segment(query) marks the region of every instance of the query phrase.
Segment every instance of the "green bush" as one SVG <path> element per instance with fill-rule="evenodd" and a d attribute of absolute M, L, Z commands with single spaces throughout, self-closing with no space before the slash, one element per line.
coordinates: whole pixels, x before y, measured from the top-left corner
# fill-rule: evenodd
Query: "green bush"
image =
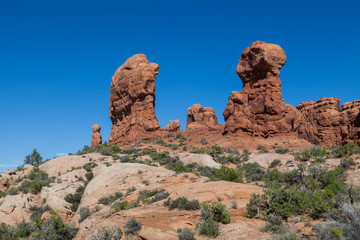
<path fill-rule="evenodd" d="M 190 201 L 185 197 L 180 197 L 172 201 L 171 199 L 170 199 L 164 202 L 164 205 L 169 207 L 169 210 L 177 209 L 180 210 L 196 210 L 200 209 L 200 202 L 199 204 L 198 200 L 190 200 Z"/>
<path fill-rule="evenodd" d="M 31 213 L 30 218 L 31 220 L 35 220 L 37 218 L 41 218 L 41 217 L 43 214 L 44 213 L 51 210 L 51 207 L 48 205 L 35 206 L 37 205 L 33 206 L 30 206 L 29 209 Z"/>
<path fill-rule="evenodd" d="M 126 236 L 127 235 L 131 234 L 133 235 L 137 235 L 137 233 L 141 230 L 142 226 L 142 224 L 140 222 L 133 218 L 129 219 L 126 223 L 124 227 L 125 231 Z"/>
<path fill-rule="evenodd" d="M 271 168 L 273 168 L 281 164 L 281 160 L 277 159 L 276 159 L 272 161 L 269 166 Z"/>
<path fill-rule="evenodd" d="M 9 195 L 17 195 L 19 191 L 19 189 L 15 187 L 12 187 L 8 189 L 7 192 Z"/>
<path fill-rule="evenodd" d="M 191 231 L 191 230 L 187 228 L 182 228 L 184 229 L 179 229 L 178 232 L 178 239 L 181 240 L 195 240 L 195 233 Z"/>
<path fill-rule="evenodd" d="M 214 238 L 218 236 L 219 234 L 219 226 L 217 222 L 210 218 L 211 219 L 208 219 L 201 221 L 198 225 L 200 235 L 204 235 L 208 237 Z"/>
<path fill-rule="evenodd" d="M 200 140 L 200 143 L 203 145 L 209 144 L 208 143 L 207 139 L 203 138 Z"/>
<path fill-rule="evenodd" d="M 239 171 L 240 170 L 244 171 L 244 174 L 247 180 L 250 181 L 260 181 L 265 176 L 265 172 L 257 162 L 253 163 L 246 163 L 239 167 Z"/>
<path fill-rule="evenodd" d="M 5 192 L 0 191 L 0 198 L 4 197 L 8 194 Z"/>
<path fill-rule="evenodd" d="M 80 217 L 78 221 L 80 223 L 82 222 L 92 214 L 92 212 L 89 208 L 83 207 L 81 208 L 80 209 Z"/>
<path fill-rule="evenodd" d="M 67 202 L 71 204 L 71 205 L 70 209 L 74 212 L 76 212 L 78 208 L 83 194 L 85 190 L 85 187 L 83 186 L 81 186 L 77 188 L 75 193 L 73 194 L 67 194 L 64 199 Z"/>
<path fill-rule="evenodd" d="M 279 148 L 275 150 L 275 153 L 281 154 L 285 154 L 289 152 L 289 149 L 285 148 Z"/>
<path fill-rule="evenodd" d="M 351 167 L 356 165 L 356 162 L 351 158 L 343 158 L 345 159 L 341 159 L 339 166 L 339 167 L 347 170 L 351 168 Z"/>
<path fill-rule="evenodd" d="M 84 168 L 87 172 L 91 172 L 93 168 L 97 166 L 98 165 L 94 162 L 90 162 L 88 163 L 87 163 L 83 165 L 83 170 Z"/>
<path fill-rule="evenodd" d="M 123 198 L 123 194 L 119 192 L 116 192 L 115 195 L 111 195 L 108 197 L 104 198 L 100 198 L 98 201 L 99 204 L 108 205 L 109 205 L 115 201 L 119 199 Z"/>
<path fill-rule="evenodd" d="M 28 164 L 35 166 L 39 166 L 37 165 L 41 164 L 43 157 L 42 159 L 41 155 L 37 152 L 36 147 L 31 154 L 26 156 L 25 157 L 24 163 L 27 164 Z"/>
<path fill-rule="evenodd" d="M 132 204 L 131 204 L 127 201 L 119 201 L 121 202 L 116 202 L 111 205 L 111 208 L 116 212 L 120 211 L 121 210 L 127 210 L 134 207 L 133 206 Z"/>
<path fill-rule="evenodd" d="M 85 176 L 87 180 L 87 182 L 90 182 L 94 177 L 94 176 L 93 172 L 89 171 L 91 172 L 87 172 L 85 175 Z"/>
<path fill-rule="evenodd" d="M 268 151 L 264 146 L 260 145 L 257 146 L 257 151 L 258 149 L 260 153 L 267 153 Z"/>
<path fill-rule="evenodd" d="M 170 194 L 163 189 L 157 189 L 155 190 L 144 190 L 139 192 L 138 201 L 142 201 L 144 203 L 151 203 L 159 201 L 167 198 Z"/>
<path fill-rule="evenodd" d="M 122 237 L 123 233 L 121 229 L 117 227 L 109 227 L 105 228 L 105 227 L 100 230 L 99 230 L 95 233 L 91 235 L 91 240 L 120 240 Z"/>
<path fill-rule="evenodd" d="M 216 170 L 215 174 L 215 178 L 219 180 L 221 180 L 233 182 L 242 182 L 242 180 L 243 176 L 242 176 L 241 172 L 234 170 L 236 169 L 229 168 L 225 166 L 222 166 L 220 169 Z"/>

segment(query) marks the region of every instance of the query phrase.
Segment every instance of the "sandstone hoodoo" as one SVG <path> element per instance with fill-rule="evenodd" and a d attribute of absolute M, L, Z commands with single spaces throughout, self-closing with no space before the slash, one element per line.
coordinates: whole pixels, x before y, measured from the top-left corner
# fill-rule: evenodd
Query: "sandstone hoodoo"
<path fill-rule="evenodd" d="M 180 125 L 179 120 L 175 120 L 173 121 L 169 121 L 169 123 L 170 124 L 166 125 L 165 130 L 171 132 L 175 132 L 180 131 Z"/>
<path fill-rule="evenodd" d="M 301 121 L 301 115 L 293 106 L 285 104 L 281 92 L 280 69 L 286 64 L 286 57 L 285 53 L 281 47 L 275 44 L 269 44 L 264 42 L 256 41 L 242 52 L 236 71 L 243 83 L 243 89 L 239 92 L 232 92 L 225 110 L 223 114 L 226 122 L 224 133 L 234 133 L 238 131 L 246 132 L 256 136 L 261 136 L 266 137 L 278 133 L 286 133 L 296 131 Z"/>
<path fill-rule="evenodd" d="M 199 104 L 194 104 L 192 107 L 188 108 L 187 113 L 187 124 L 186 129 L 191 129 L 205 127 L 214 128 L 218 126 L 219 126 L 218 121 L 218 119 L 214 110 L 210 107 L 204 107 Z"/>
<path fill-rule="evenodd" d="M 98 124 L 94 124 L 92 127 L 93 134 L 92 135 L 91 143 L 91 147 L 98 145 L 101 145 L 102 143 L 102 137 L 100 132 L 101 128 Z"/>
<path fill-rule="evenodd" d="M 125 141 L 129 141 L 151 137 L 153 133 L 160 129 L 160 125 L 155 115 L 155 80 L 159 71 L 159 65 L 155 63 L 150 63 L 144 54 L 136 54 L 128 59 L 124 64 L 117 69 L 112 79 L 111 86 L 110 104 L 109 108 L 110 114 L 110 118 L 113 124 L 111 129 L 111 133 L 109 138 L 109 142 L 114 143 Z"/>
<path fill-rule="evenodd" d="M 307 101 L 299 104 L 297 108 L 302 114 L 305 120 L 299 128 L 299 136 L 315 144 L 320 144 L 329 146 L 345 142 L 355 142 L 359 143 L 360 135 L 360 100 L 350 103 L 345 103 L 340 109 L 340 100 L 337 96 L 331 98 L 322 98 L 315 102 L 313 101 Z"/>

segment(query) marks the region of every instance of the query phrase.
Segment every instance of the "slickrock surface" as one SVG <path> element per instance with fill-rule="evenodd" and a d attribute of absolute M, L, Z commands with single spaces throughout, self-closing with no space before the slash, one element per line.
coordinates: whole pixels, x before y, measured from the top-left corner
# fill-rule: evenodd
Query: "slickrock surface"
<path fill-rule="evenodd" d="M 175 120 L 173 121 L 169 121 L 169 123 L 170 124 L 166 125 L 165 130 L 171 132 L 176 132 L 180 131 L 180 125 L 179 120 Z"/>
<path fill-rule="evenodd" d="M 218 119 L 215 112 L 213 108 L 209 107 L 204 107 L 199 104 L 194 104 L 192 107 L 188 108 L 187 113 L 187 124 L 186 129 L 191 129 L 200 128 L 204 127 L 215 128 L 219 126 Z"/>
<path fill-rule="evenodd" d="M 111 129 L 111 133 L 109 139 L 110 143 L 116 143 L 150 137 L 155 131 L 159 130 L 160 125 L 155 115 L 155 80 L 159 71 L 159 65 L 155 63 L 150 63 L 144 54 L 136 54 L 128 59 L 124 64 L 117 69 L 112 79 L 111 86 L 110 104 L 109 108 L 110 114 L 110 118 L 113 124 Z"/>
<path fill-rule="evenodd" d="M 93 134 L 92 135 L 91 143 L 91 147 L 102 144 L 102 137 L 100 132 L 101 128 L 98 124 L 94 124 L 92 127 Z"/>

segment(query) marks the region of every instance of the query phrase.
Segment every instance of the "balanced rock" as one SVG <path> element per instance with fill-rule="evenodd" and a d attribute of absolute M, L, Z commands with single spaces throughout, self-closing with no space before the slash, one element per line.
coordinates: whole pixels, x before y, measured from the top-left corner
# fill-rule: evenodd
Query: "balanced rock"
<path fill-rule="evenodd" d="M 98 124 L 94 124 L 92 127 L 93 134 L 92 135 L 91 143 L 91 147 L 98 145 L 101 145 L 102 143 L 102 137 L 100 132 L 101 128 Z"/>
<path fill-rule="evenodd" d="M 155 115 L 155 80 L 159 71 L 159 65 L 155 63 L 150 63 L 144 54 L 136 54 L 128 59 L 124 64 L 117 69 L 112 79 L 111 86 L 110 104 L 109 108 L 110 114 L 110 118 L 113 124 L 111 130 L 109 141 L 115 143 L 151 137 L 152 133 L 160 129 L 160 125 Z"/>
<path fill-rule="evenodd" d="M 165 130 L 171 132 L 176 132 L 180 130 L 180 125 L 179 120 L 175 120 L 173 121 L 169 121 L 169 123 L 170 124 L 166 125 Z"/>
<path fill-rule="evenodd" d="M 327 145 L 328 146 L 346 142 L 359 142 L 360 136 L 360 101 L 356 101 L 352 103 L 345 103 L 340 109 L 340 99 L 337 97 L 326 98 L 324 97 L 315 102 L 311 101 L 301 103 L 296 107 L 302 114 L 305 120 L 298 130 L 299 136 L 315 144 Z"/>
<path fill-rule="evenodd" d="M 213 108 L 209 107 L 204 107 L 199 104 L 194 104 L 192 107 L 188 108 L 187 113 L 187 124 L 186 129 L 205 127 L 214 128 L 218 126 L 219 126 L 218 119 L 215 112 Z"/>
<path fill-rule="evenodd" d="M 282 48 L 278 45 L 257 41 L 243 51 L 240 58 L 236 71 L 243 83 L 243 89 L 239 92 L 232 92 L 225 110 L 223 114 L 226 122 L 224 133 L 234 133 L 238 131 L 246 132 L 256 136 L 260 136 L 267 137 L 272 134 L 293 132 L 296 131 L 301 121 L 301 114 L 293 106 L 285 104 L 282 95 L 281 91 L 280 70 L 286 62 L 286 55 Z"/>

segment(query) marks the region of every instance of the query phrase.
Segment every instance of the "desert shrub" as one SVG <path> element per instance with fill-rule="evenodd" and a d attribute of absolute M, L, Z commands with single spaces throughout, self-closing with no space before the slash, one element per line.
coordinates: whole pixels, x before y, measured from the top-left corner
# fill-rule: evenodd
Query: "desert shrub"
<path fill-rule="evenodd" d="M 325 168 L 315 164 L 306 169 L 305 165 L 299 165 L 297 169 L 288 172 L 282 173 L 275 169 L 267 173 L 265 180 L 269 188 L 265 189 L 265 193 L 261 195 L 257 194 L 253 194 L 247 206 L 247 212 L 249 217 L 266 217 L 273 213 L 286 219 L 293 215 L 306 214 L 313 218 L 318 218 L 333 208 L 336 203 L 335 198 L 346 185 L 344 182 L 346 177 L 345 169 L 339 168 L 329 171 Z"/>
<path fill-rule="evenodd" d="M 354 240 L 359 238 L 360 234 L 360 203 L 355 203 L 353 204 L 341 204 L 339 208 L 339 213 L 326 221 L 325 224 L 318 225 L 314 227 L 316 234 L 317 239 L 323 240 L 327 239 L 332 240 L 342 239 L 347 240 Z"/>
<path fill-rule="evenodd" d="M 208 143 L 207 139 L 203 138 L 200 140 L 200 143 L 203 145 L 209 144 Z"/>
<path fill-rule="evenodd" d="M 90 182 L 94 177 L 94 176 L 93 172 L 87 172 L 85 175 L 85 176 L 87 180 L 87 182 Z"/>
<path fill-rule="evenodd" d="M 265 147 L 261 145 L 257 145 L 257 150 L 261 153 L 267 153 L 268 151 Z"/>
<path fill-rule="evenodd" d="M 5 192 L 0 191 L 0 198 L 4 197 L 8 194 Z"/>
<path fill-rule="evenodd" d="M 151 203 L 159 201 L 167 198 L 170 194 L 163 189 L 157 189 L 155 190 L 144 190 L 139 192 L 138 201 L 142 201 L 144 203 Z"/>
<path fill-rule="evenodd" d="M 202 221 L 198 224 L 198 227 L 200 235 L 204 235 L 213 238 L 217 237 L 219 234 L 219 225 L 217 222 L 210 218 Z"/>
<path fill-rule="evenodd" d="M 351 156 L 351 155 L 360 153 L 360 146 L 358 146 L 354 143 L 348 143 L 342 146 L 334 146 L 330 148 L 331 154 L 335 157 L 341 158 Z"/>
<path fill-rule="evenodd" d="M 276 159 L 272 161 L 269 166 L 271 168 L 273 168 L 280 165 L 281 164 L 281 160 L 277 159 Z"/>
<path fill-rule="evenodd" d="M 242 182 L 242 179 L 243 177 L 240 171 L 235 171 L 237 170 L 224 166 L 223 165 L 220 169 L 216 170 L 215 174 L 215 178 L 218 180 L 221 180 L 233 182 Z"/>
<path fill-rule="evenodd" d="M 81 186 L 77 188 L 75 193 L 71 194 L 67 194 L 64 199 L 67 202 L 71 204 L 70 209 L 74 212 L 76 212 L 78 208 L 83 194 L 85 190 L 85 187 L 83 186 Z"/>
<path fill-rule="evenodd" d="M 269 215 L 266 223 L 262 230 L 266 232 L 269 232 L 277 234 L 283 234 L 287 232 L 289 230 L 287 225 L 283 222 L 282 218 L 276 215 Z"/>
<path fill-rule="evenodd" d="M 125 231 L 125 234 L 128 235 L 130 234 L 137 235 L 137 233 L 141 230 L 142 226 L 141 222 L 140 222 L 133 218 L 132 218 L 130 219 L 126 222 L 126 223 L 124 227 Z"/>
<path fill-rule="evenodd" d="M 323 162 L 331 156 L 331 152 L 327 150 L 327 148 L 316 145 L 316 146 L 309 149 L 305 149 L 301 151 L 294 153 L 295 160 L 298 161 L 313 161 L 321 163 Z"/>
<path fill-rule="evenodd" d="M 134 207 L 133 206 L 133 205 L 127 201 L 119 201 L 121 202 L 116 202 L 111 205 L 111 209 L 113 209 L 113 211 L 117 212 L 121 210 L 127 210 Z"/>
<path fill-rule="evenodd" d="M 80 224 L 82 222 L 92 214 L 92 212 L 89 208 L 83 207 L 81 208 L 80 209 L 80 217 L 78 221 L 79 221 Z"/>
<path fill-rule="evenodd" d="M 38 168 L 34 168 L 29 174 L 29 175 L 25 177 L 31 181 L 26 180 L 22 182 L 21 186 L 19 188 L 23 193 L 27 193 L 32 192 L 30 193 L 36 194 L 40 192 L 44 186 L 48 186 L 49 184 L 54 182 L 55 178 L 56 177 L 53 177 L 49 178 L 47 173 L 43 171 Z"/>
<path fill-rule="evenodd" d="M 178 231 L 178 236 L 179 240 L 195 240 L 195 233 L 191 231 L 191 230 L 187 228 L 183 228 Z"/>
<path fill-rule="evenodd" d="M 169 207 L 169 210 L 177 209 L 180 210 L 196 210 L 200 209 L 200 202 L 199 204 L 198 200 L 189 200 L 185 197 L 180 197 L 174 200 L 168 199 L 168 200 L 164 202 L 164 205 Z"/>
<path fill-rule="evenodd" d="M 226 206 L 219 202 L 215 202 L 210 205 L 205 203 L 202 203 L 201 206 L 201 217 L 200 215 L 201 220 L 204 220 L 211 219 L 217 222 L 221 222 L 225 224 L 230 223 L 230 214 L 229 214 L 227 209 Z"/>
<path fill-rule="evenodd" d="M 39 225 L 37 231 L 36 231 L 32 234 L 31 235 L 33 240 L 40 239 L 64 240 L 73 239 L 76 234 L 78 230 L 78 229 L 72 227 L 64 223 L 61 218 L 53 215 L 49 219 L 39 222 Z"/>
<path fill-rule="evenodd" d="M 124 195 L 120 192 L 116 192 L 115 195 L 109 195 L 109 197 L 102 198 L 101 197 L 98 201 L 99 204 L 108 205 L 109 205 L 115 201 L 122 198 L 123 196 Z"/>
<path fill-rule="evenodd" d="M 241 158 L 241 156 L 236 154 L 229 154 L 227 155 L 220 155 L 215 157 L 215 161 L 221 164 L 233 163 L 235 164 L 240 162 Z"/>
<path fill-rule="evenodd" d="M 247 180 L 250 181 L 258 181 L 262 179 L 265 175 L 265 172 L 258 163 L 254 162 L 256 163 L 246 163 L 239 167 L 239 169 L 244 171 L 244 174 Z"/>
<path fill-rule="evenodd" d="M 133 187 L 127 189 L 126 191 L 126 195 L 127 195 L 135 191 L 136 191 L 136 187 L 135 186 L 131 186 Z"/>
<path fill-rule="evenodd" d="M 7 192 L 9 195 L 17 195 L 19 191 L 19 189 L 15 187 L 12 187 L 8 189 Z"/>
<path fill-rule="evenodd" d="M 121 152 L 121 148 L 119 146 L 113 145 L 110 147 L 113 152 L 116 153 L 120 153 Z"/>
<path fill-rule="evenodd" d="M 275 237 L 273 237 L 269 240 L 299 240 L 302 238 L 299 238 L 296 234 L 292 233 L 284 233 L 286 234 L 282 234 Z"/>
<path fill-rule="evenodd" d="M 36 218 L 40 218 L 43 214 L 44 213 L 51 210 L 51 207 L 48 205 L 35 206 L 37 205 L 33 206 L 30 206 L 29 209 L 31 213 L 30 218 L 31 220 L 35 220 Z"/>
<path fill-rule="evenodd" d="M 275 150 L 275 153 L 281 154 L 285 154 L 289 152 L 289 149 L 285 148 L 279 148 Z"/>
<path fill-rule="evenodd" d="M 346 170 L 351 168 L 351 167 L 356 165 L 356 162 L 351 158 L 343 158 L 345 159 L 341 159 L 339 166 L 341 168 L 346 169 Z"/>
<path fill-rule="evenodd" d="M 106 227 L 108 228 L 103 228 L 95 233 L 91 235 L 91 239 L 94 240 L 120 240 L 122 237 L 123 233 L 121 229 L 117 227 Z"/>
<path fill-rule="evenodd" d="M 91 172 L 93 168 L 97 166 L 98 165 L 94 162 L 90 162 L 88 163 L 87 163 L 83 165 L 83 170 L 84 168 L 87 172 Z"/>
<path fill-rule="evenodd" d="M 248 161 L 250 158 L 251 153 L 247 150 L 245 149 L 241 155 L 241 161 Z"/>

